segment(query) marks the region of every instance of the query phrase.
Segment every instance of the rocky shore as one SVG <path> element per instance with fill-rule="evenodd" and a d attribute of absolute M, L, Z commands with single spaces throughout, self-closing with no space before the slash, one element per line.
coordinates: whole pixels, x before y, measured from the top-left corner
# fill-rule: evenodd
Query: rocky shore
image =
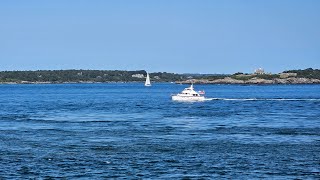
<path fill-rule="evenodd" d="M 246 80 L 242 80 L 234 79 L 230 77 L 226 77 L 222 79 L 211 80 L 203 79 L 191 79 L 184 81 L 178 81 L 175 83 L 182 84 L 188 84 L 192 83 L 199 84 L 320 84 L 320 79 L 299 78 L 294 77 L 282 79 L 283 78 L 277 78 L 269 80 L 270 79 L 253 78 Z"/>

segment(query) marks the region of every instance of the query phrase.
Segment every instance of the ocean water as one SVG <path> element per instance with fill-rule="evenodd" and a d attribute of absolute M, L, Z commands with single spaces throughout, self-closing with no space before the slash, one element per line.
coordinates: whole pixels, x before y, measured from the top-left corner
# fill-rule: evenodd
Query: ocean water
<path fill-rule="evenodd" d="M 206 91 L 207 102 L 172 102 L 170 95 L 181 91 L 187 85 L 165 84 L 154 84 L 150 88 L 138 83 L 109 84 L 4 85 L 0 85 L 0 179 L 49 179 L 53 178 L 82 179 L 212 179 L 220 178 L 237 179 L 256 179 L 260 178 L 277 179 L 320 179 L 320 85 L 277 85 L 259 86 L 221 85 L 195 85 L 196 89 Z"/>

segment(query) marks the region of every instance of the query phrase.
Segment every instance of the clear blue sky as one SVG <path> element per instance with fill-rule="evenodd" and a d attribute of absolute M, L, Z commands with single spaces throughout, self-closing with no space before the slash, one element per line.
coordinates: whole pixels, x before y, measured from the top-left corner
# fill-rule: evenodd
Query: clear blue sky
<path fill-rule="evenodd" d="M 291 69 L 320 68 L 320 0 L 198 0 L 53 0 L 49 1 L 41 0 L 0 0 L 0 70 L 74 69 L 103 69 L 138 70 L 143 69 L 153 72 L 163 71 L 180 73 L 184 72 L 195 73 L 221 73 L 252 72 L 255 68 L 262 67 L 269 72 L 278 72 Z"/>

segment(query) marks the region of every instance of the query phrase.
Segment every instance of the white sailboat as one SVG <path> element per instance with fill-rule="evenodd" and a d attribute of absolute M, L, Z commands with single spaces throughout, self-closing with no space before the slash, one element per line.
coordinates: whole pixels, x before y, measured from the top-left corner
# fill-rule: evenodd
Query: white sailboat
<path fill-rule="evenodd" d="M 148 72 L 147 75 L 145 83 L 145 86 L 151 86 L 150 78 Z"/>

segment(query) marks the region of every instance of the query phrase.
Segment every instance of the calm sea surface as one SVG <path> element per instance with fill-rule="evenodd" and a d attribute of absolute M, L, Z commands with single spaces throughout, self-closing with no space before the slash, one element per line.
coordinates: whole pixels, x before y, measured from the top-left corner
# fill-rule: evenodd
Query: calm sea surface
<path fill-rule="evenodd" d="M 111 178 L 158 179 L 210 179 L 219 178 L 242 179 L 268 178 L 279 179 L 320 179 L 320 85 L 292 85 L 258 86 L 221 85 L 195 85 L 196 90 L 205 90 L 207 98 L 220 98 L 203 102 L 185 103 L 171 101 L 170 95 L 181 91 L 187 85 L 163 84 L 155 84 L 151 87 L 145 87 L 141 84 L 136 83 L 120 84 L 72 84 L 50 85 L 0 85 L 0 179 L 41 178 L 94 179 Z"/>

